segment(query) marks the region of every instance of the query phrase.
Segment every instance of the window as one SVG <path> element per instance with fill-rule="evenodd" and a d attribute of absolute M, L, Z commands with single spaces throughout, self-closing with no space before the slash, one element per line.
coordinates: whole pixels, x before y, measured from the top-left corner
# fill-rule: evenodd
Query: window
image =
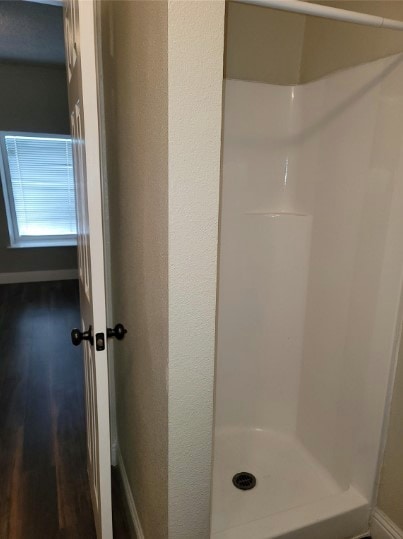
<path fill-rule="evenodd" d="M 66 136 L 40 135 L 33 134 L 0 132 L 1 173 L 10 237 L 11 247 L 22 247 L 68 245 L 76 245 L 76 213 L 71 138 Z"/>

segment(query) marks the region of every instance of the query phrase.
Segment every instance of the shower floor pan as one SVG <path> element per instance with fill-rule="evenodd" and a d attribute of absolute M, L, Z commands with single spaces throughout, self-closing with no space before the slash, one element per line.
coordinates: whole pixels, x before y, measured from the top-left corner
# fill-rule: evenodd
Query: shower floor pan
<path fill-rule="evenodd" d="M 214 453 L 213 497 L 212 514 L 212 539 L 272 539 L 276 538 L 295 539 L 347 539 L 365 532 L 368 525 L 369 513 L 369 502 L 353 488 L 343 491 L 331 477 L 311 456 L 295 438 L 267 430 L 226 428 L 217 430 Z M 256 476 L 256 485 L 252 490 L 243 491 L 236 488 L 231 479 L 238 472 L 249 472 Z"/>

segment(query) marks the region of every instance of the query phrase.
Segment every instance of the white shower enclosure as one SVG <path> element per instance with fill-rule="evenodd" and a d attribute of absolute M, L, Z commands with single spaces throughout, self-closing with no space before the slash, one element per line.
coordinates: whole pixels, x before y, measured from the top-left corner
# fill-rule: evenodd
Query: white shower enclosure
<path fill-rule="evenodd" d="M 223 144 L 223 173 L 219 276 L 212 518 L 212 539 L 349 539 L 366 533 L 374 497 L 382 445 L 382 436 L 401 325 L 401 297 L 403 261 L 403 56 L 397 55 L 332 74 L 317 81 L 295 87 L 232 80 L 225 81 Z M 236 488 L 231 479 L 238 472 L 249 472 L 256 477 L 256 487 L 246 491 Z"/>

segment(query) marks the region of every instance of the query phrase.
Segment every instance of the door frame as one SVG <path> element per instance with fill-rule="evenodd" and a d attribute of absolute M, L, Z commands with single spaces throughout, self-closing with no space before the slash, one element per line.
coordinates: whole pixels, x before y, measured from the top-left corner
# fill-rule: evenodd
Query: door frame
<path fill-rule="evenodd" d="M 109 191 L 107 157 L 107 150 L 105 118 L 105 100 L 103 83 L 104 77 L 102 61 L 101 16 L 101 2 L 96 0 L 92 0 L 94 5 L 95 60 L 96 79 L 98 98 L 98 115 L 100 159 L 101 190 L 102 192 L 102 213 L 104 244 L 105 277 L 106 313 L 107 327 L 114 327 L 114 321 L 111 270 L 111 252 L 110 247 L 111 239 L 109 221 Z M 112 466 L 117 466 L 117 452 L 118 444 L 116 410 L 115 376 L 114 359 L 114 339 L 108 339 L 106 342 L 108 349 L 109 393 L 111 450 L 111 462 Z"/>

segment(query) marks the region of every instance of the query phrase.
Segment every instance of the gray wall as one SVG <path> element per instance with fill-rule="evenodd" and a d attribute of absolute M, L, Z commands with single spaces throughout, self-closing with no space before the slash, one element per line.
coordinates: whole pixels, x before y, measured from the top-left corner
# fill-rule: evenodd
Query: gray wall
<path fill-rule="evenodd" d="M 64 134 L 69 134 L 69 120 L 67 100 L 66 79 L 64 65 L 60 63 L 60 52 L 63 36 L 61 9 L 27 2 L 0 2 L 0 82 L 0 131 L 19 131 Z M 0 273 L 66 269 L 77 268 L 76 247 L 22 248 L 10 249 L 3 193 L 0 193 Z M 49 34 L 48 57 L 42 55 L 34 65 L 32 58 L 25 55 L 41 48 L 41 40 L 46 29 L 45 20 L 51 30 Z M 17 33 L 19 26 L 25 30 Z M 33 22 L 29 33 L 29 21 Z M 26 47 L 27 41 L 31 43 L 31 47 Z M 11 48 L 14 52 L 11 58 Z"/>
<path fill-rule="evenodd" d="M 0 57 L 2 61 L 15 62 L 22 62 L 28 64 L 64 65 L 64 45 L 62 8 L 54 6 L 18 0 L 0 0 Z"/>

